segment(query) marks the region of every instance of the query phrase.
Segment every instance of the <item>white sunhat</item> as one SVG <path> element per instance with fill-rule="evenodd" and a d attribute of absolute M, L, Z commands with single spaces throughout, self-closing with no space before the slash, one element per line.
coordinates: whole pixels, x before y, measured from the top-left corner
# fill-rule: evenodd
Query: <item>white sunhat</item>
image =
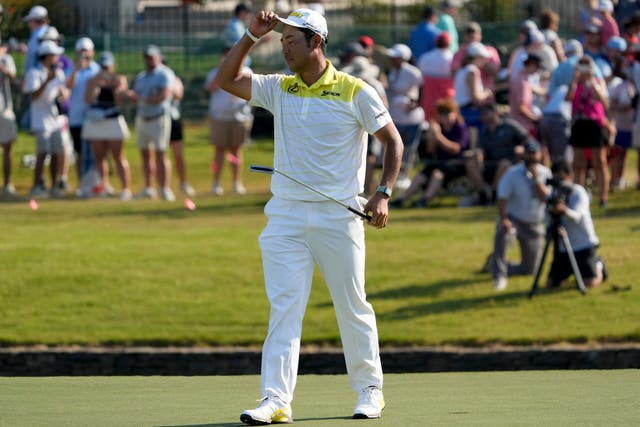
<path fill-rule="evenodd" d="M 36 5 L 31 8 L 28 14 L 28 15 L 23 18 L 23 21 L 26 22 L 33 20 L 40 20 L 44 19 L 48 17 L 48 12 L 46 8 L 40 5 Z"/>
<path fill-rule="evenodd" d="M 406 61 L 410 60 L 412 56 L 412 51 L 407 45 L 400 43 L 394 44 L 391 48 L 387 49 L 387 56 L 391 58 L 401 58 Z"/>
<path fill-rule="evenodd" d="M 93 51 L 95 48 L 94 44 L 90 38 L 86 37 L 80 37 L 76 42 L 75 46 L 75 50 L 76 52 L 85 51 Z"/>
<path fill-rule="evenodd" d="M 287 25 L 299 28 L 306 28 L 321 36 L 326 43 L 328 36 L 328 30 L 326 20 L 320 13 L 314 10 L 304 8 L 298 9 L 291 12 L 287 18 L 276 17 L 281 22 L 273 29 L 276 31 L 281 33 L 284 25 Z"/>
<path fill-rule="evenodd" d="M 482 43 L 478 42 L 473 42 L 469 44 L 467 51 L 467 55 L 468 55 L 475 58 L 476 57 L 490 58 L 491 56 L 490 52 L 487 49 Z"/>
<path fill-rule="evenodd" d="M 39 44 L 37 52 L 38 56 L 51 55 L 59 55 L 64 52 L 64 48 L 59 46 L 58 44 L 53 41 L 47 40 Z"/>

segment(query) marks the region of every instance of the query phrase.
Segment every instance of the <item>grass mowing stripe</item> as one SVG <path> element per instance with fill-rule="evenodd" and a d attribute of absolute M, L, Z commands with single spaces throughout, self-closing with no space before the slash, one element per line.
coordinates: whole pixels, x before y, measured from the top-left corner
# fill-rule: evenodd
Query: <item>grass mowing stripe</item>
<path fill-rule="evenodd" d="M 385 376 L 385 396 L 388 405 L 381 421 L 373 421 L 374 425 L 395 426 L 453 425 L 460 426 L 552 426 L 585 425 L 627 426 L 636 424 L 640 417 L 637 397 L 640 392 L 640 370 L 619 370 L 615 371 L 542 371 L 424 374 L 391 374 Z M 221 376 L 217 377 L 69 377 L 47 378 L 0 378 L 0 425 L 5 426 L 127 426 L 239 426 L 238 416 L 242 410 L 253 406 L 258 395 L 260 379 L 256 376 Z M 293 408 L 295 424 L 309 426 L 353 427 L 356 422 L 349 418 L 357 395 L 350 390 L 347 376 L 324 376 L 300 375 Z"/>

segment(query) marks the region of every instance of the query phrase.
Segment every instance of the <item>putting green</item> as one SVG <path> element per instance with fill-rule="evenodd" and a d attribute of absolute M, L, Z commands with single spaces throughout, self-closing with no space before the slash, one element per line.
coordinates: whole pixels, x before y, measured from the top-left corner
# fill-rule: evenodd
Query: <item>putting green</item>
<path fill-rule="evenodd" d="M 308 426 L 353 426 L 357 424 L 370 424 L 382 426 L 423 426 L 427 425 L 464 426 L 566 426 L 581 425 L 624 426 L 637 425 L 640 420 L 640 370 L 619 370 L 615 371 L 541 371 L 386 375 L 384 388 L 387 406 L 382 420 L 358 421 L 349 419 L 357 396 L 350 390 L 347 376 L 300 376 L 293 406 L 295 424 Z M 260 380 L 258 376 L 221 376 L 217 377 L 86 377 L 0 378 L 0 426 L 190 426 L 194 427 L 239 425 L 239 412 L 248 407 L 253 407 L 258 396 Z"/>

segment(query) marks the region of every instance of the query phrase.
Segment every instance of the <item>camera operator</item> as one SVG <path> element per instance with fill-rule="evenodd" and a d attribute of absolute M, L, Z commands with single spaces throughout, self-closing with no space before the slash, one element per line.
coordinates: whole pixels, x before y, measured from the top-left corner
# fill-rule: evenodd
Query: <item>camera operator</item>
<path fill-rule="evenodd" d="M 586 287 L 594 287 L 599 285 L 606 277 L 604 262 L 596 253 L 599 241 L 595 231 L 589 207 L 589 198 L 585 189 L 580 185 L 574 183 L 571 169 L 565 161 L 559 161 L 552 165 L 552 169 L 555 187 L 549 202 L 549 212 L 558 219 L 560 225 L 564 230 L 560 229 L 559 233 L 565 232 L 575 256 L 577 265 Z M 558 287 L 572 275 L 573 271 L 567 251 L 561 239 L 558 239 L 558 246 L 554 252 L 554 256 L 547 283 L 549 288 Z"/>
<path fill-rule="evenodd" d="M 523 161 L 509 168 L 499 182 L 497 193 L 497 201 L 500 218 L 497 220 L 493 254 L 490 257 L 489 264 L 494 280 L 494 290 L 501 291 L 507 287 L 507 275 L 532 275 L 542 254 L 545 230 L 544 223 L 546 201 L 549 191 L 546 185 L 547 179 L 551 177 L 551 171 L 541 163 L 541 148 L 539 143 L 532 138 L 525 145 Z M 520 244 L 521 260 L 520 264 L 512 264 L 507 262 L 507 247 L 510 240 L 515 236 Z"/>

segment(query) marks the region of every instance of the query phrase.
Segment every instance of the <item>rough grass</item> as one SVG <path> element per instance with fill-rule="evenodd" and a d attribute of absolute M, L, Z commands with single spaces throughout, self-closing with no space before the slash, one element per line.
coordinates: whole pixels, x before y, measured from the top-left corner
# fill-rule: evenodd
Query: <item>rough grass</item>
<path fill-rule="evenodd" d="M 261 344 L 269 320 L 257 239 L 265 221 L 261 208 L 268 199 L 268 176 L 244 172 L 248 196 L 210 196 L 210 150 L 204 125 L 190 125 L 187 129 L 186 150 L 190 179 L 198 191 L 196 211 L 187 211 L 179 197 L 179 202 L 99 200 L 41 200 L 37 212 L 30 209 L 26 195 L 31 184 L 31 171 L 17 166 L 14 176 L 21 198 L 1 201 L 2 235 L 0 242 L 0 344 L 171 345 L 202 345 Z M 493 293 L 489 275 L 477 273 L 491 247 L 496 207 L 458 209 L 454 199 L 444 197 L 439 208 L 393 210 L 390 225 L 384 230 L 367 229 L 367 292 L 377 314 L 382 345 L 412 344 L 419 345 L 455 344 L 585 342 L 640 341 L 640 326 L 637 321 L 640 308 L 637 255 L 640 249 L 640 191 L 630 190 L 612 195 L 609 209 L 594 208 L 595 225 L 602 242 L 601 252 L 608 262 L 611 280 L 583 297 L 572 287 L 556 292 L 542 292 L 530 301 L 526 296 L 533 278 L 511 278 L 506 293 Z M 339 344 L 339 336 L 331 302 L 320 274 L 316 272 L 314 285 L 304 325 L 303 342 Z M 271 165 L 271 143 L 261 140 L 245 149 L 245 167 L 250 163 Z M 136 190 L 141 188 L 139 157 L 131 140 L 127 148 Z M 32 138 L 22 134 L 13 154 L 16 162 L 33 147 Z M 227 169 L 223 177 L 228 190 L 230 178 Z M 635 166 L 635 152 L 628 163 Z"/>

